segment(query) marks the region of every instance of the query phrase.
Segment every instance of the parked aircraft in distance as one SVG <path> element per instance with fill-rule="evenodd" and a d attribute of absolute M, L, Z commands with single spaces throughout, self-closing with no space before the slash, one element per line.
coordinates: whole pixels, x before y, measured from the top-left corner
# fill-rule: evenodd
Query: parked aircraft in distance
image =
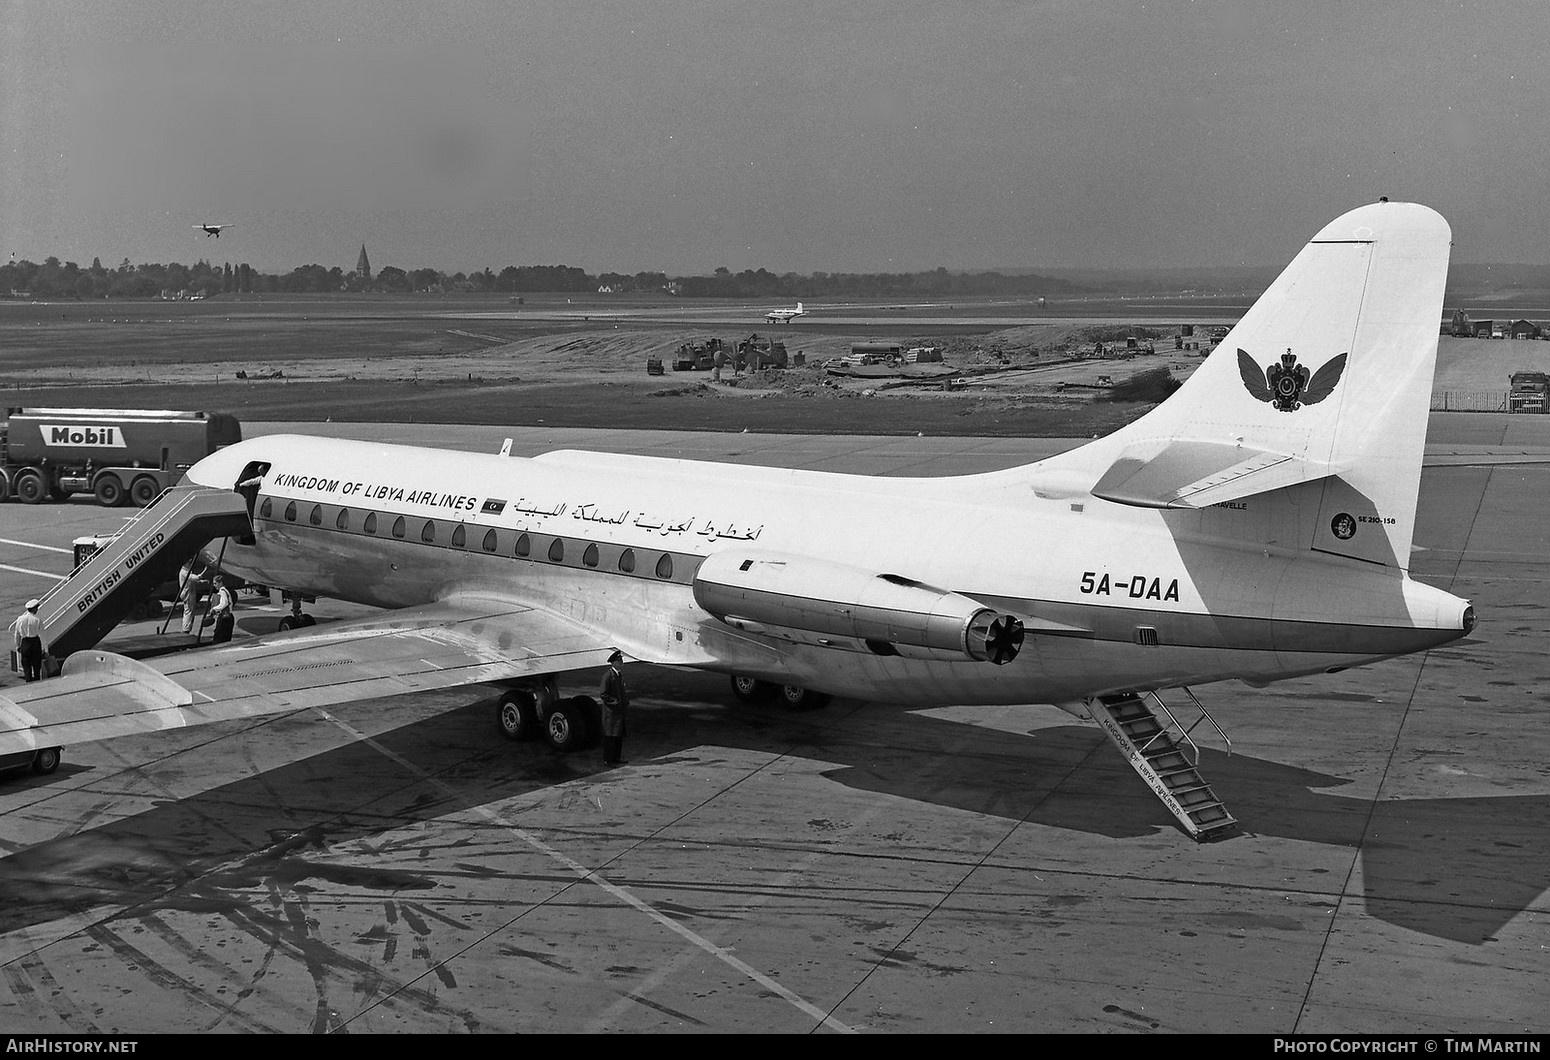
<path fill-rule="evenodd" d="M 1110 436 L 1024 467 L 952 478 L 883 478 L 571 451 L 522 458 L 296 436 L 255 437 L 206 456 L 186 475 L 253 529 L 205 548 L 226 573 L 257 583 L 393 609 L 378 617 L 332 623 L 141 664 L 95 650 L 70 657 L 63 677 L 9 690 L 0 706 L 0 752 L 473 682 L 505 684 L 497 721 L 508 737 L 541 731 L 556 748 L 576 746 L 589 724 L 585 702 L 557 698 L 558 676 L 602 663 L 616 646 L 634 660 L 727 673 L 737 696 L 811 708 L 833 694 L 912 705 L 1052 703 L 1097 723 L 1191 835 L 1208 837 L 1235 823 L 1197 771 L 1193 739 L 1156 693 L 1179 689 L 1208 718 L 1189 686 L 1238 678 L 1254 686 L 1426 650 L 1469 635 L 1476 621 L 1468 602 L 1408 576 L 1451 230 L 1440 216 L 1420 204 L 1378 203 L 1349 212 L 1320 231 L 1178 391 L 1145 416 Z M 113 583 L 98 573 L 81 591 L 98 595 Z M 285 625 L 307 627 L 299 603 Z"/>
<path fill-rule="evenodd" d="M 803 303 L 799 301 L 794 309 L 775 309 L 766 314 L 766 320 L 771 323 L 789 323 L 792 319 L 806 314 Z"/>
<path fill-rule="evenodd" d="M 219 237 L 221 231 L 226 228 L 235 227 L 234 223 L 224 223 L 220 224 L 196 224 L 190 227 L 203 231 L 209 236 L 214 236 Z"/>

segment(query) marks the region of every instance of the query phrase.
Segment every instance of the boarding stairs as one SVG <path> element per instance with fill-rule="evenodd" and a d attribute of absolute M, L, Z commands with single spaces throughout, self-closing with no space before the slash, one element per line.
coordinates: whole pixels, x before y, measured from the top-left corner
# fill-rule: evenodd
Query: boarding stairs
<path fill-rule="evenodd" d="M 41 598 L 39 614 L 43 627 L 43 642 L 55 660 L 95 645 L 160 584 L 176 578 L 180 566 L 211 539 L 251 534 L 251 523 L 245 499 L 233 490 L 182 484 L 168 489 L 127 523 L 120 533 Z"/>
<path fill-rule="evenodd" d="M 1200 715 L 1186 728 L 1155 692 L 1101 697 L 1091 712 L 1105 732 L 1131 765 L 1191 836 L 1199 841 L 1220 837 L 1237 823 L 1198 771 L 1199 749 L 1189 733 L 1202 722 L 1208 722 L 1230 749 L 1230 740 L 1191 691 L 1183 689 Z M 1154 702 L 1162 715 L 1161 719 L 1148 705 L 1147 700 Z"/>

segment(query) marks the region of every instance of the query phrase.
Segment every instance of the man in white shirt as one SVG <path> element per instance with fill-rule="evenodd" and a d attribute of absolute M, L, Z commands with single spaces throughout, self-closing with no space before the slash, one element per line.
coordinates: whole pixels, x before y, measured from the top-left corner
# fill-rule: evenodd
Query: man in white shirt
<path fill-rule="evenodd" d="M 234 623 L 233 598 L 221 575 L 216 575 L 213 580 L 213 587 L 211 603 L 208 612 L 209 617 L 214 623 L 211 644 L 227 643 L 231 639 Z"/>
<path fill-rule="evenodd" d="M 13 624 L 14 645 L 18 656 L 18 664 L 26 680 L 30 682 L 41 678 L 44 653 L 44 646 L 41 638 L 42 626 L 38 611 L 40 604 L 38 598 L 27 601 L 25 610 Z"/>

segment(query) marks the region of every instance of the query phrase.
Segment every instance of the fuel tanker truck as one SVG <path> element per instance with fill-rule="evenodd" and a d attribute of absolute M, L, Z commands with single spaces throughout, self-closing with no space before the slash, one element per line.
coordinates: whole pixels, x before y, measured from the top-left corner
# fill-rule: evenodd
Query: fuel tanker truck
<path fill-rule="evenodd" d="M 126 502 L 145 507 L 165 489 L 178 483 L 190 466 L 218 449 L 242 440 L 239 421 L 229 414 L 195 411 L 12 407 L 0 429 L 0 501 L 13 498 L 33 504 L 81 493 L 93 494 L 99 504 L 113 508 Z"/>

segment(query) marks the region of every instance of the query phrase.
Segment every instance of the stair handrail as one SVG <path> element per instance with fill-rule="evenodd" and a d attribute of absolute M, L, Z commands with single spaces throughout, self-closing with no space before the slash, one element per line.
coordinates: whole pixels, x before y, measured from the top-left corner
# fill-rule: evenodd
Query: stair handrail
<path fill-rule="evenodd" d="M 1231 756 L 1231 740 L 1222 728 L 1209 713 L 1196 695 L 1186 686 L 1178 686 L 1189 698 L 1202 716 L 1187 726 L 1183 726 L 1155 689 L 1144 694 L 1155 702 L 1167 717 L 1172 726 L 1178 730 L 1179 737 L 1193 754 L 1180 750 L 1192 767 L 1198 766 L 1200 750 L 1191 735 L 1192 730 L 1203 720 L 1209 722 L 1226 746 L 1228 755 Z M 1154 735 L 1153 740 L 1167 731 L 1165 726 L 1162 731 Z"/>
<path fill-rule="evenodd" d="M 1179 738 L 1188 749 L 1183 746 L 1179 746 L 1179 751 L 1192 768 L 1198 766 L 1200 750 L 1193 740 L 1188 729 L 1182 725 L 1156 691 L 1149 691 L 1144 694 L 1154 701 L 1167 717 L 1172 727 L 1178 730 Z M 1165 726 L 1162 731 L 1154 735 L 1153 739 L 1167 731 Z"/>
<path fill-rule="evenodd" d="M 1232 755 L 1232 746 L 1230 738 L 1225 731 L 1214 719 L 1191 689 L 1186 686 L 1179 686 L 1180 690 L 1184 692 L 1191 700 L 1204 718 L 1216 730 L 1226 747 L 1228 756 Z"/>

